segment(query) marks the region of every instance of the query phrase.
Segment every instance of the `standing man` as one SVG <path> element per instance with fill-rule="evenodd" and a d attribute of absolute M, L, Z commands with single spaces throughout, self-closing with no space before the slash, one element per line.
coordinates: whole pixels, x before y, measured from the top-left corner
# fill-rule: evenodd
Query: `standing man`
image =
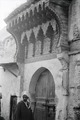
<path fill-rule="evenodd" d="M 23 97 L 22 95 L 23 99 L 23 100 L 18 103 L 15 115 L 16 115 L 16 120 L 34 120 L 33 117 L 33 115 L 30 105 L 29 97 L 27 96 L 26 92 L 23 92 Z"/>

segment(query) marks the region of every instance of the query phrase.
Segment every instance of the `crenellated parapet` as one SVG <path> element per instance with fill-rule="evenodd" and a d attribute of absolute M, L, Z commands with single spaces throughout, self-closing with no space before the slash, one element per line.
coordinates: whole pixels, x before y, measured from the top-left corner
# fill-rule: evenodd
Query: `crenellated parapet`
<path fill-rule="evenodd" d="M 61 1 L 55 0 L 37 0 L 39 1 L 34 1 L 27 3 L 16 9 L 13 13 L 9 15 L 5 21 L 7 22 L 7 29 L 15 38 L 18 42 L 18 54 L 17 52 L 18 57 L 17 58 L 23 62 L 26 58 L 27 59 L 35 57 L 49 54 L 53 54 L 53 53 L 57 54 L 57 52 L 68 51 L 69 47 L 68 46 L 68 25 L 68 10 L 69 2 L 64 0 L 59 0 Z"/>

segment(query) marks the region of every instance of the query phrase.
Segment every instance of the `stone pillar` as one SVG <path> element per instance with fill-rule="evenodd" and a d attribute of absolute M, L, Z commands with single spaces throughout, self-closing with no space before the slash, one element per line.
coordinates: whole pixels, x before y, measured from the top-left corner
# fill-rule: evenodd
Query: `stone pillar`
<path fill-rule="evenodd" d="M 68 66 L 69 68 L 68 64 L 69 60 L 67 53 L 60 53 L 62 54 L 58 54 L 58 56 L 57 56 L 60 61 L 62 65 L 62 68 L 59 70 L 57 78 L 55 85 L 56 85 L 55 91 L 56 97 L 57 95 L 58 103 L 57 101 L 58 105 L 57 103 L 56 114 L 56 120 L 66 120 L 67 118 L 67 114 L 68 100 L 68 79 L 69 81 L 68 76 L 69 76 L 68 71 Z"/>
<path fill-rule="evenodd" d="M 68 36 L 70 44 L 70 63 L 69 70 L 70 68 L 69 73 L 69 102 L 68 113 L 69 111 L 68 115 L 68 119 L 76 120 L 75 119 L 75 112 L 74 108 L 78 108 L 79 107 L 78 104 L 78 97 L 79 93 L 78 92 L 77 86 L 78 78 L 80 82 L 80 79 L 77 77 L 79 77 L 78 74 L 79 76 L 78 72 L 79 72 L 78 70 L 80 69 L 78 65 L 76 64 L 78 59 L 78 55 L 80 56 L 79 52 L 80 54 L 80 0 L 72 0 L 72 2 L 70 6 L 69 13 L 69 26 L 68 28 L 69 32 Z M 79 86 L 79 83 L 78 84 Z M 80 104 L 80 101 L 79 102 Z"/>
<path fill-rule="evenodd" d="M 24 88 L 23 83 L 24 85 L 24 64 L 18 63 L 20 74 L 19 72 L 20 80 L 20 88 L 19 97 L 21 98 L 22 93 Z"/>

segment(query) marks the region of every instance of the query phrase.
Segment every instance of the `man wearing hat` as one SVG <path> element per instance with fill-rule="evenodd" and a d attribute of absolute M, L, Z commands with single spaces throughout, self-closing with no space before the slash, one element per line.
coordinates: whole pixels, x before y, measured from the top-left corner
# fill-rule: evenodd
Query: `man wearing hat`
<path fill-rule="evenodd" d="M 16 114 L 15 112 L 16 116 L 16 120 L 33 120 L 33 115 L 30 105 L 30 100 L 25 91 L 24 91 L 22 97 L 24 99 L 17 104 Z"/>

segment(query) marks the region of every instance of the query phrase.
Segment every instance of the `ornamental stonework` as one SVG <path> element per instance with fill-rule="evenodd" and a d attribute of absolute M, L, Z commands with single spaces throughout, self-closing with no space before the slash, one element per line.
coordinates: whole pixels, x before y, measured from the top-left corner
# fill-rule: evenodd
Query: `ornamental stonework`
<path fill-rule="evenodd" d="M 69 17 L 70 15 L 69 20 L 69 41 L 80 39 L 80 23 L 79 25 L 80 21 L 80 16 L 79 18 L 80 14 L 80 1 L 78 0 L 73 0 L 70 6 L 70 9 L 69 14 L 70 12 Z"/>
<path fill-rule="evenodd" d="M 32 29 L 31 29 L 28 31 L 26 31 L 21 34 L 21 39 L 22 37 L 21 42 L 22 45 L 24 41 L 24 43 L 28 42 L 26 43 L 28 43 L 28 47 L 27 45 L 28 49 L 27 48 L 28 52 L 27 58 L 31 57 L 31 56 L 33 57 L 34 56 L 33 53 L 33 49 L 34 47 L 34 52 L 35 56 L 40 56 L 42 54 L 47 54 L 53 51 L 53 49 L 54 51 L 53 46 L 57 46 L 58 41 L 59 37 L 59 30 L 57 21 L 54 19 L 51 20 L 47 22 L 42 24 L 43 25 L 38 25 L 38 28 L 36 27 Z M 26 44 L 24 44 L 25 46 L 22 47 L 26 47 L 26 46 Z M 25 37 L 25 35 L 26 36 L 26 40 Z M 25 52 L 27 53 L 26 50 Z M 25 39 L 25 42 L 24 40 Z"/>
<path fill-rule="evenodd" d="M 26 59 L 44 55 L 51 54 L 59 52 L 61 52 L 64 50 L 68 50 L 68 25 L 67 27 L 68 21 L 67 17 L 68 13 L 68 2 L 65 2 L 60 0 L 60 2 L 56 1 L 52 3 L 52 1 L 46 0 L 40 0 L 36 2 L 35 2 L 29 6 L 26 4 L 25 3 L 24 10 L 22 6 L 23 11 L 18 13 L 18 11 L 14 12 L 15 16 L 13 15 L 11 15 L 7 18 L 11 20 L 9 20 L 7 28 L 9 32 L 15 35 L 13 36 L 16 36 L 19 46 L 18 52 L 18 56 L 17 58 L 20 62 L 20 59 L 22 59 L 22 63 Z M 56 50 L 58 49 L 61 49 L 61 51 Z M 61 6 L 62 3 L 62 8 Z M 60 7 L 57 7 L 58 6 Z M 23 52 L 20 52 L 21 51 Z"/>

